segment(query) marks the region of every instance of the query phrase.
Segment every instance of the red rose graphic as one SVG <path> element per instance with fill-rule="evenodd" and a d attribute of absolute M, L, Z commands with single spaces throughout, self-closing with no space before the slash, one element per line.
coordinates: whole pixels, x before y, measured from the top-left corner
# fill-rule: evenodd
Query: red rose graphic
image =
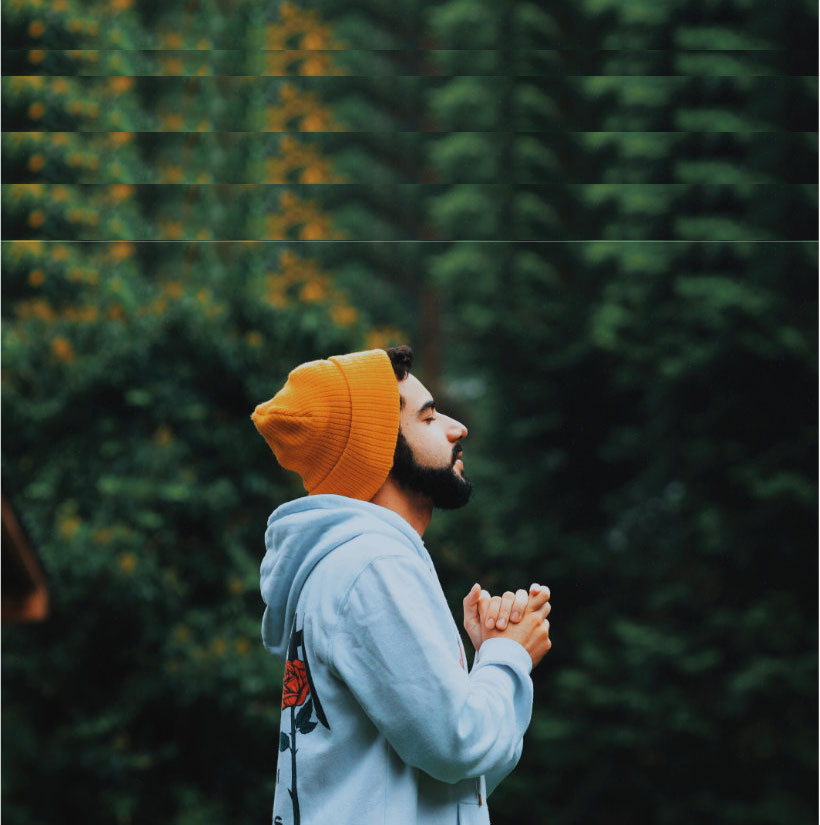
<path fill-rule="evenodd" d="M 284 677 L 282 701 L 282 708 L 302 705 L 305 701 L 309 691 L 309 687 L 304 662 L 297 659 L 287 660 Z"/>

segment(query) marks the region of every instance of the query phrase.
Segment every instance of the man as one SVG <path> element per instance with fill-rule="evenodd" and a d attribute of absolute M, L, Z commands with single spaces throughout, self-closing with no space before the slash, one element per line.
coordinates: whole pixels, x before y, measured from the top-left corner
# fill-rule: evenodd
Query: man
<path fill-rule="evenodd" d="M 413 354 L 407 346 L 338 356 L 297 366 L 276 396 L 256 408 L 252 420 L 284 467 L 299 472 L 309 495 L 278 507 L 268 519 L 260 584 L 266 607 L 261 631 L 266 648 L 286 661 L 273 822 L 282 825 L 451 825 L 489 822 L 486 797 L 517 764 L 532 710 L 531 670 L 549 650 L 549 590 L 538 586 L 492 599 L 476 584 L 465 599 L 465 627 L 478 653 L 468 674 L 461 640 L 422 537 L 435 507 L 454 508 L 466 504 L 472 487 L 464 475 L 462 444 L 467 428 L 438 411 L 428 391 L 410 372 Z"/>

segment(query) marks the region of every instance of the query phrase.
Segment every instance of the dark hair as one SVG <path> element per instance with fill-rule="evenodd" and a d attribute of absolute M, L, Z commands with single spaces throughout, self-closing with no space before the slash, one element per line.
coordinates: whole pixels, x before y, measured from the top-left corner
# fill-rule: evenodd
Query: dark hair
<path fill-rule="evenodd" d="M 413 362 L 413 351 L 408 345 L 402 345 L 384 349 L 389 357 L 395 374 L 398 381 L 404 380 L 411 370 Z"/>

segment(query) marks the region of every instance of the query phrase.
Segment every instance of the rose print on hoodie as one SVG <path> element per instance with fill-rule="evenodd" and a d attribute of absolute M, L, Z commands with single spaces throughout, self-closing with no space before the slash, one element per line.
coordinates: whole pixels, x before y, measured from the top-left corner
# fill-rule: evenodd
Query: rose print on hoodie
<path fill-rule="evenodd" d="M 303 705 L 309 692 L 309 686 L 304 662 L 297 659 L 289 659 L 286 663 L 283 685 L 282 709 Z"/>
<path fill-rule="evenodd" d="M 306 651 L 303 642 L 303 631 L 296 629 L 297 617 L 294 616 L 283 680 L 282 705 L 283 711 L 290 707 L 290 734 L 280 731 L 279 753 L 289 750 L 291 755 L 292 786 L 289 790 L 293 809 L 293 825 L 300 825 L 300 817 L 297 784 L 296 747 L 296 733 L 304 735 L 310 733 L 320 721 L 326 728 L 330 728 L 312 682 Z M 314 710 L 318 721 L 312 721 Z M 300 647 L 304 659 L 299 658 Z"/>

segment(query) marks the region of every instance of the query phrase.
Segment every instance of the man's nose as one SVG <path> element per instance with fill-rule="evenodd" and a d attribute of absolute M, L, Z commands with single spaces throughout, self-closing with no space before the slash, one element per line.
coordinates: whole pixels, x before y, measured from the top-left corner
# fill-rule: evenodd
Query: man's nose
<path fill-rule="evenodd" d="M 467 428 L 460 422 L 454 419 L 450 419 L 450 425 L 447 432 L 449 439 L 454 442 L 464 439 L 467 436 L 468 432 Z"/>

